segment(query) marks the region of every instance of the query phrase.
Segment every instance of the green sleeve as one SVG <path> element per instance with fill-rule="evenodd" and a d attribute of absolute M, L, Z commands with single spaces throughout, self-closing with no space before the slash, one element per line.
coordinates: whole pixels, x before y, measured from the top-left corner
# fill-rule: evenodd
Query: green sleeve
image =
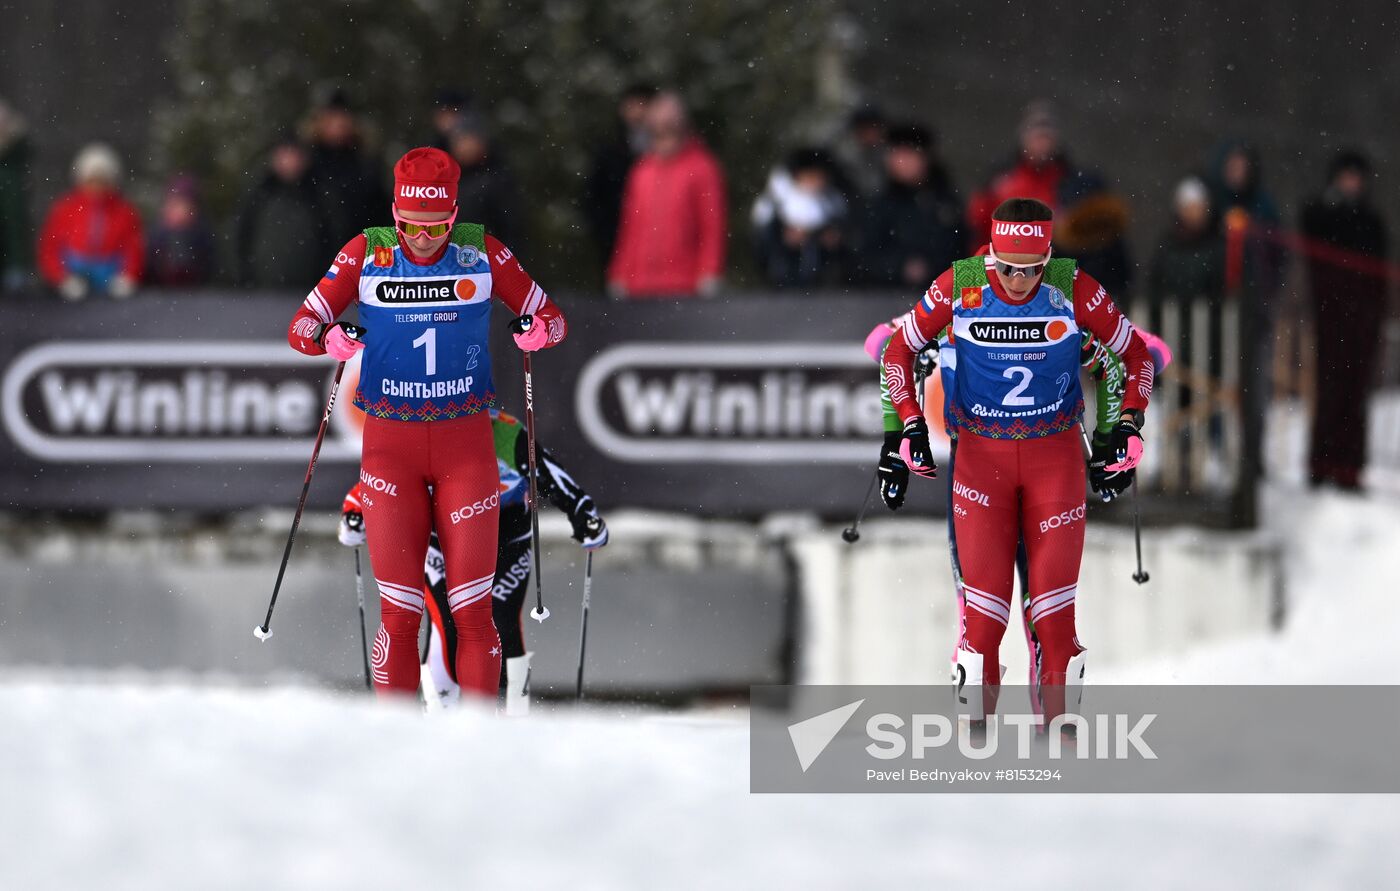
<path fill-rule="evenodd" d="M 1095 338 L 1089 345 L 1092 351 L 1086 365 L 1097 385 L 1096 394 L 1096 418 L 1095 437 L 1106 436 L 1108 432 L 1118 421 L 1121 414 L 1126 383 L 1125 367 L 1120 357 Z"/>
<path fill-rule="evenodd" d="M 518 460 L 519 451 L 517 445 L 524 430 L 523 426 L 505 416 L 493 416 L 492 421 L 492 428 L 495 450 L 498 459 L 519 470 L 525 470 L 524 463 Z"/>

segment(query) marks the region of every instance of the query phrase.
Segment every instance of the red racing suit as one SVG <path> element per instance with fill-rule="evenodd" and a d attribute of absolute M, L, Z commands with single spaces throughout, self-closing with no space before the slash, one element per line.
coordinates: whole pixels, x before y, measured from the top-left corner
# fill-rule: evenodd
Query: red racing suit
<path fill-rule="evenodd" d="M 1077 420 L 1079 341 L 1074 329 L 1087 330 L 1123 358 L 1127 380 L 1122 409 L 1144 411 L 1151 394 L 1154 372 L 1147 346 L 1096 280 L 1075 268 L 1069 296 L 1044 282 L 1020 303 L 1011 302 L 986 259 L 985 286 L 957 288 L 952 267 L 937 278 L 919 303 L 899 321 L 882 360 L 892 403 L 903 423 L 922 415 L 912 388 L 916 354 L 952 324 L 959 377 L 995 386 L 1002 378 L 1015 387 L 1001 400 L 969 396 L 961 386 L 949 394 L 948 421 L 958 427 L 951 507 L 966 600 L 958 647 L 982 656 L 985 711 L 993 710 L 999 681 L 999 646 L 1010 616 L 1014 567 L 1018 537 L 1027 545 L 1030 613 L 1042 646 L 1040 683 L 1046 689 L 1046 719 L 1061 712 L 1066 666 L 1082 649 L 1075 632 L 1074 608 L 1084 536 L 1086 471 Z M 1032 402 L 1019 394 L 1048 382 L 1059 382 L 1060 401 L 1023 412 L 1025 420 L 998 406 L 1028 406 Z M 1060 315 L 1025 315 L 1036 299 Z M 978 377 L 963 367 L 979 348 Z M 1023 342 L 1039 336 L 1043 345 Z"/>
<path fill-rule="evenodd" d="M 380 596 L 382 620 L 371 651 L 372 675 L 379 694 L 416 693 L 419 681 L 418 635 L 425 607 L 422 574 L 431 531 L 436 527 L 443 550 L 449 602 L 456 628 L 457 677 L 463 690 L 495 698 L 500 673 L 501 647 L 491 616 L 498 533 L 499 481 L 489 408 L 493 401 L 486 338 L 492 297 L 499 298 L 513 314 L 532 314 L 549 331 L 548 347 L 562 341 L 567 330 L 562 315 L 506 247 L 478 227 L 459 225 L 437 253 L 426 260 L 415 257 L 389 229 L 371 229 L 349 241 L 291 321 L 287 337 L 294 348 L 311 356 L 324 353 L 317 334 L 357 300 L 366 334 L 356 404 L 366 411 L 360 483 L 370 557 Z"/>

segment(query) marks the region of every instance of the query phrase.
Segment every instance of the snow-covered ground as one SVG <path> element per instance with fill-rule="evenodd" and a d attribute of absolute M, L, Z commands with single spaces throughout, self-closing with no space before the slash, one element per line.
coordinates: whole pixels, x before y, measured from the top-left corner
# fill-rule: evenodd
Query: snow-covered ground
<path fill-rule="evenodd" d="M 60 684 L 35 680 L 0 687 L 6 755 L 0 762 L 0 887 L 9 889 L 552 888 L 854 888 L 902 880 L 967 881 L 958 887 L 1035 887 L 1045 882 L 1087 888 L 1251 887 L 1292 888 L 1380 887 L 1393 877 L 1390 848 L 1400 823 L 1400 800 L 1388 796 L 758 796 L 747 793 L 747 724 L 733 716 L 682 717 L 598 712 L 536 716 L 520 722 L 461 712 L 437 721 L 356 698 L 294 689 L 259 691 L 162 686 Z"/>
<path fill-rule="evenodd" d="M 1328 490 L 1313 492 L 1292 485 L 1265 488 L 1260 511 L 1266 522 L 1283 540 L 1288 609 L 1282 632 L 1202 646 L 1182 658 L 1107 669 L 1096 679 L 1102 683 L 1240 684 L 1400 684 L 1400 599 L 1394 583 L 1400 539 L 1400 498 L 1384 495 L 1367 497 Z"/>
<path fill-rule="evenodd" d="M 946 795 L 759 796 L 748 793 L 747 716 L 741 711 L 680 714 L 606 708 L 544 710 L 518 722 L 466 710 L 427 720 L 414 709 L 381 706 L 364 697 L 293 688 L 200 687 L 167 679 L 88 679 L 21 675 L 0 684 L 0 888 L 208 889 L 353 888 L 852 888 L 904 881 L 958 881 L 957 887 L 1177 888 L 1181 886 L 1287 888 L 1379 887 L 1394 884 L 1391 848 L 1400 829 L 1400 796 Z M 1290 622 L 1281 634 L 1209 647 L 1172 662 L 1125 669 L 1104 681 L 1282 683 L 1400 682 L 1393 655 L 1400 636 L 1400 601 L 1389 581 L 1400 503 L 1276 489 L 1265 512 L 1289 540 Z"/>

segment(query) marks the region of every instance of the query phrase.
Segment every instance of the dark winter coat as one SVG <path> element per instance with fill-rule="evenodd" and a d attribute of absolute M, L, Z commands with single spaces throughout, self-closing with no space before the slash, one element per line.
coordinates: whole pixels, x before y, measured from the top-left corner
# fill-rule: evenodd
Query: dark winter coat
<path fill-rule="evenodd" d="M 344 234 L 341 242 L 335 242 L 328 226 L 327 215 L 317 189 L 308 177 L 290 184 L 269 173 L 262 183 L 249 196 L 239 214 L 237 226 L 237 279 L 241 286 L 264 288 L 288 287 L 306 289 L 316 282 L 329 266 L 337 246 L 355 233 Z M 371 220 L 361 221 L 361 228 Z"/>
<path fill-rule="evenodd" d="M 34 237 L 29 212 L 27 180 L 29 168 L 29 143 L 22 133 L 16 135 L 6 144 L 0 144 L 0 278 L 25 273 L 33 267 L 32 245 Z"/>
<path fill-rule="evenodd" d="M 601 260 L 605 264 L 612 255 L 615 245 L 623 197 L 628 175 L 638 156 L 629 143 L 625 134 L 620 132 L 614 140 L 601 147 L 594 156 L 585 185 L 583 199 L 583 211 L 590 225 L 590 240 L 597 246 Z"/>
<path fill-rule="evenodd" d="M 1301 221 L 1316 336 L 1318 397 L 1310 445 L 1309 470 L 1313 482 L 1329 481 L 1350 489 L 1359 487 L 1368 437 L 1367 399 L 1379 364 L 1382 327 L 1387 307 L 1386 267 L 1382 263 L 1387 254 L 1387 228 L 1376 210 L 1366 201 L 1347 201 L 1333 193 L 1326 193 L 1305 205 Z"/>
<path fill-rule="evenodd" d="M 378 176 L 371 170 L 357 146 L 334 147 L 316 145 L 311 148 L 308 176 L 318 191 L 326 213 L 331 237 L 343 244 L 366 227 L 384 219 L 390 212 L 390 196 L 383 188 Z"/>
<path fill-rule="evenodd" d="M 903 272 L 905 263 L 913 258 L 923 259 L 930 281 L 965 255 L 966 239 L 963 228 L 963 210 L 958 197 L 944 176 L 934 175 L 927 186 L 918 189 L 891 182 L 866 210 L 859 234 L 855 278 L 860 283 L 882 286 L 906 286 Z"/>
<path fill-rule="evenodd" d="M 205 285 L 212 280 L 215 268 L 215 245 L 213 233 L 202 220 L 179 229 L 159 228 L 153 231 L 149 237 L 146 279 L 149 284 L 167 287 L 182 287 Z"/>
<path fill-rule="evenodd" d="M 1177 226 L 1164 233 L 1153 256 L 1148 274 L 1147 297 L 1156 306 L 1170 299 L 1193 300 L 1199 297 L 1219 298 L 1224 288 L 1225 242 L 1217 227 L 1212 226 L 1201 232 L 1190 233 Z"/>
<path fill-rule="evenodd" d="M 1335 195 L 1323 194 L 1305 205 L 1301 218 L 1302 235 L 1310 241 L 1375 258 L 1384 258 L 1387 254 L 1387 229 L 1379 214 L 1368 201 L 1346 202 Z M 1309 255 L 1306 262 L 1312 293 L 1318 296 L 1325 295 L 1347 300 L 1371 299 L 1381 301 L 1385 298 L 1385 280 L 1342 255 L 1331 257 Z"/>
<path fill-rule="evenodd" d="M 488 232 L 518 253 L 527 249 L 522 245 L 526 223 L 522 215 L 523 204 L 516 181 L 504 165 L 490 160 L 480 165 L 463 169 L 458 190 L 459 221 L 483 224 Z"/>

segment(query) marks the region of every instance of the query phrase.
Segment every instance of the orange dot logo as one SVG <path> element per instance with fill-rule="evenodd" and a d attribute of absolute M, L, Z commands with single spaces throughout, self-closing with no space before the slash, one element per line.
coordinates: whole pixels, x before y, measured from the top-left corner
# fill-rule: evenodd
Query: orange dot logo
<path fill-rule="evenodd" d="M 1069 329 L 1065 321 L 1055 320 L 1048 325 L 1046 331 L 1048 340 L 1052 342 L 1056 342 L 1063 338 Z"/>
<path fill-rule="evenodd" d="M 469 300 L 476 295 L 477 287 L 475 283 L 472 279 L 459 279 L 455 285 L 454 290 L 457 297 L 462 300 Z"/>

